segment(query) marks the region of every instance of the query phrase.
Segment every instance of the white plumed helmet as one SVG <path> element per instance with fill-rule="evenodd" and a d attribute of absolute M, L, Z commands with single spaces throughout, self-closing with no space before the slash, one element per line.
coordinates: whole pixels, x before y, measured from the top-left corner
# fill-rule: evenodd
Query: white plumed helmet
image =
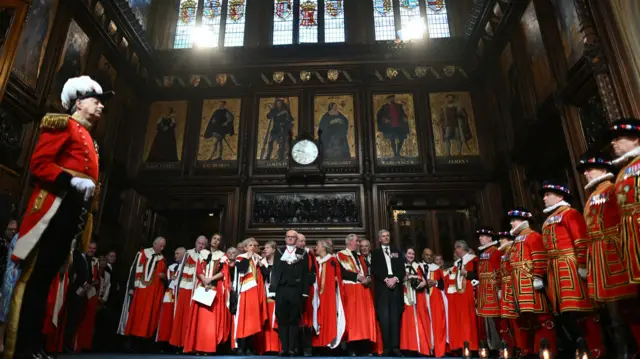
<path fill-rule="evenodd" d="M 81 77 L 70 78 L 64 85 L 61 94 L 61 101 L 62 105 L 66 110 L 70 110 L 76 100 L 94 97 L 103 101 L 115 94 L 111 91 L 104 93 L 102 87 L 95 81 L 88 76 L 79 76 Z"/>

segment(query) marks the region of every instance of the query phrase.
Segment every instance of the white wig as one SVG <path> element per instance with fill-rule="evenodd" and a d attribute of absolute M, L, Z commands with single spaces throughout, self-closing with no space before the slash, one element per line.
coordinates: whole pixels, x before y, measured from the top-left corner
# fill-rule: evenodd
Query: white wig
<path fill-rule="evenodd" d="M 102 95 L 103 93 L 102 87 L 88 76 L 81 76 L 79 77 L 71 78 L 64 84 L 61 95 L 62 106 L 69 111 L 77 99 L 92 96 L 86 96 L 90 94 L 98 95 Z"/>

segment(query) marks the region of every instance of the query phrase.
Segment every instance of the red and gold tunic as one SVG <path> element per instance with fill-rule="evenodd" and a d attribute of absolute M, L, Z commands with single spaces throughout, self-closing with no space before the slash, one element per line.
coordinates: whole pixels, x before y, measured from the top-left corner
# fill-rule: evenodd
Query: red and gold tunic
<path fill-rule="evenodd" d="M 621 169 L 616 179 L 615 188 L 615 192 L 620 211 L 621 219 L 621 225 L 620 232 L 622 251 L 631 283 L 640 283 L 640 191 L 637 190 L 640 186 L 640 156 L 635 158 L 627 165 Z"/>
<path fill-rule="evenodd" d="M 624 252 L 621 246 L 619 233 L 620 213 L 617 203 L 614 199 L 615 188 L 612 182 L 607 179 L 599 183 L 585 204 L 584 215 L 587 225 L 589 244 L 587 263 L 588 274 L 587 276 L 589 297 L 596 301 L 601 302 L 613 301 L 636 296 L 637 286 L 629 283 L 629 275 L 623 260 Z"/>
<path fill-rule="evenodd" d="M 478 311 L 478 316 L 485 317 L 500 317 L 500 305 L 497 293 L 499 286 L 499 274 L 501 259 L 501 253 L 496 246 L 497 241 L 480 253 L 478 268 L 479 272 L 478 301 L 477 305 Z"/>
<path fill-rule="evenodd" d="M 510 263 L 510 258 L 513 242 L 510 242 L 502 246 L 498 249 L 501 253 L 500 272 L 499 270 L 501 296 L 500 303 L 500 314 L 502 318 L 516 318 L 518 315 L 516 311 L 512 281 L 512 269 Z"/>
<path fill-rule="evenodd" d="M 99 172 L 98 154 L 91 136 L 88 130 L 77 115 L 72 116 L 61 114 L 47 114 L 42 120 L 40 125 L 41 131 L 36 145 L 30 160 L 30 170 L 37 180 L 19 229 L 19 238 L 11 255 L 12 260 L 17 261 L 25 259 L 36 245 L 62 203 L 63 193 L 70 189 L 70 182 L 73 176 L 89 179 L 97 183 Z"/>
<path fill-rule="evenodd" d="M 586 222 L 578 211 L 566 205 L 562 205 L 549 215 L 542 227 L 543 242 L 548 254 L 548 271 L 547 275 L 548 283 L 547 291 L 554 313 L 559 313 L 567 311 L 593 311 L 593 305 L 588 298 L 586 282 L 578 274 L 578 266 L 586 266 L 587 238 Z"/>
<path fill-rule="evenodd" d="M 548 304 L 543 297 L 542 293 L 534 289 L 533 284 L 534 277 L 542 277 L 546 274 L 547 268 L 547 254 L 545 250 L 541 235 L 527 227 L 520 231 L 515 239 L 510 253 L 509 260 L 512 271 L 512 282 L 517 314 L 526 312 L 541 313 L 546 313 L 549 311 Z"/>

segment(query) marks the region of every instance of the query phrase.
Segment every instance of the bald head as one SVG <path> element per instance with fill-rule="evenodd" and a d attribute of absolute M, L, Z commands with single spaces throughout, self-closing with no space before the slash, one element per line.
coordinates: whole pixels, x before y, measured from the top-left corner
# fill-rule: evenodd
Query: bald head
<path fill-rule="evenodd" d="M 163 250 L 166 245 L 166 239 L 163 237 L 157 237 L 153 242 L 153 246 L 152 244 L 153 249 L 156 254 L 160 254 Z"/>
<path fill-rule="evenodd" d="M 297 233 L 296 247 L 304 249 L 306 246 L 306 237 L 301 233 Z"/>
<path fill-rule="evenodd" d="M 294 246 L 295 245 L 298 238 L 297 233 L 295 230 L 290 230 L 286 232 L 286 234 L 285 241 L 287 245 L 292 246 Z"/>
<path fill-rule="evenodd" d="M 426 263 L 430 264 L 433 263 L 434 259 L 434 254 L 432 250 L 428 248 L 425 248 L 422 253 L 422 260 Z"/>
<path fill-rule="evenodd" d="M 179 263 L 182 262 L 183 259 L 186 252 L 186 248 L 182 247 L 179 247 L 175 250 L 174 255 L 175 261 Z"/>
<path fill-rule="evenodd" d="M 207 243 L 207 239 L 206 237 L 201 235 L 196 239 L 195 246 L 195 252 L 198 253 L 203 249 L 205 248 Z"/>

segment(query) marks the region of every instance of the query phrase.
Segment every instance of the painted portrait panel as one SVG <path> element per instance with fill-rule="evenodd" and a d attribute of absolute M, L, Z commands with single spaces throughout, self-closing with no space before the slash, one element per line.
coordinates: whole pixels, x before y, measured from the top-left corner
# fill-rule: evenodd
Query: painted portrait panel
<path fill-rule="evenodd" d="M 468 163 L 471 158 L 480 156 L 476 128 L 474 113 L 469 92 L 446 92 L 444 93 L 433 93 L 429 95 L 430 108 L 434 135 L 434 146 L 437 159 L 449 164 L 463 164 Z"/>
<path fill-rule="evenodd" d="M 146 163 L 176 163 L 181 161 L 188 102 L 186 101 L 163 101 L 161 102 L 155 102 L 150 106 L 148 122 L 146 134 L 143 158 Z"/>
<path fill-rule="evenodd" d="M 573 1 L 552 0 L 552 3 L 555 9 L 556 18 L 565 54 L 569 68 L 570 68 L 581 58 L 584 48 L 583 37 L 580 31 L 580 27 L 578 15 Z"/>
<path fill-rule="evenodd" d="M 523 35 L 525 40 L 524 43 L 529 60 L 532 73 L 532 79 L 538 104 L 543 102 L 547 97 L 555 89 L 556 84 L 552 74 L 541 34 L 540 28 L 533 1 L 531 1 L 521 19 L 521 26 Z"/>
<path fill-rule="evenodd" d="M 315 96 L 314 101 L 314 133 L 316 137 L 322 141 L 323 155 L 323 165 L 356 165 L 356 153 L 354 103 L 354 99 L 352 95 L 326 95 L 324 96 Z"/>
<path fill-rule="evenodd" d="M 10 29 L 14 19 L 16 13 L 15 8 L 8 7 L 6 8 L 0 8 L 0 53 L 4 52 L 3 51 L 4 45 L 8 39 Z"/>
<path fill-rule="evenodd" d="M 62 110 L 60 95 L 65 82 L 70 78 L 79 76 L 85 73 L 86 64 L 89 50 L 89 38 L 76 22 L 72 20 L 69 27 L 61 56 L 58 65 L 55 77 L 53 81 L 47 103 L 54 107 Z"/>
<path fill-rule="evenodd" d="M 286 167 L 289 154 L 289 141 L 291 132 L 295 138 L 298 132 L 299 98 L 296 96 L 292 97 L 268 97 L 260 98 L 258 102 L 258 118 L 256 163 L 258 167 Z"/>
<path fill-rule="evenodd" d="M 376 142 L 376 163 L 379 165 L 391 166 L 404 165 L 414 165 L 419 164 L 419 153 L 418 140 L 416 132 L 415 112 L 413 95 L 409 93 L 402 94 L 375 94 L 373 97 L 373 104 Z"/>
<path fill-rule="evenodd" d="M 45 54 L 45 50 L 47 46 L 59 1 L 57 0 L 34 0 L 31 5 L 18 46 L 13 66 L 13 72 L 18 78 L 31 88 L 35 89 Z"/>
<path fill-rule="evenodd" d="M 197 158 L 199 167 L 208 168 L 222 168 L 237 167 L 238 151 L 239 127 L 241 112 L 241 98 L 230 98 L 228 99 L 210 99 L 203 102 Z"/>

